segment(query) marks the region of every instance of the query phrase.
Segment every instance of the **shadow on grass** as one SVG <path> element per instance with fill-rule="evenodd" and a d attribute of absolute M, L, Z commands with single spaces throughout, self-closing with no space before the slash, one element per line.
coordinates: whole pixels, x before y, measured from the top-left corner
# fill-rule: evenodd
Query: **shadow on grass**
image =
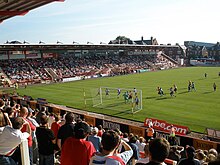
<path fill-rule="evenodd" d="M 206 92 L 201 93 L 203 94 L 207 94 L 215 92 L 213 91 L 208 91 Z"/>
<path fill-rule="evenodd" d="M 160 100 L 171 99 L 173 97 L 159 97 L 161 98 L 157 98 L 156 100 Z"/>
<path fill-rule="evenodd" d="M 145 97 L 145 99 L 155 99 L 159 97 L 157 96 L 153 96 L 155 97 Z"/>
<path fill-rule="evenodd" d="M 178 94 L 182 94 L 189 93 L 188 91 L 181 91 L 183 92 L 178 92 Z"/>
<path fill-rule="evenodd" d="M 112 114 L 114 115 L 118 115 L 131 114 L 131 110 L 123 110 L 125 111 L 120 111 L 116 113 Z"/>

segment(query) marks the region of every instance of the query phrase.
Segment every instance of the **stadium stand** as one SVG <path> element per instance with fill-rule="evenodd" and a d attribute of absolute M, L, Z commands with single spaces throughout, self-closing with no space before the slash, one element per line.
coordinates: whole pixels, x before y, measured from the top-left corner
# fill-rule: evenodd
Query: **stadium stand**
<path fill-rule="evenodd" d="M 52 81 L 54 82 L 61 81 L 66 78 L 77 77 L 84 77 L 89 78 L 104 76 L 110 76 L 127 74 L 134 73 L 138 73 L 142 70 L 168 69 L 171 68 L 178 67 L 177 63 L 169 57 L 160 52 L 149 55 L 135 55 L 121 56 L 117 54 L 115 55 L 94 55 L 88 54 L 83 57 L 70 56 L 61 56 L 57 58 L 49 58 L 27 59 L 22 59 L 8 60 L 6 63 L 5 60 L 1 60 L 0 63 L 1 70 L 3 77 L 10 79 L 10 84 L 18 83 L 19 85 L 23 85 L 26 83 L 31 84 L 36 83 L 40 83 L 46 81 Z"/>

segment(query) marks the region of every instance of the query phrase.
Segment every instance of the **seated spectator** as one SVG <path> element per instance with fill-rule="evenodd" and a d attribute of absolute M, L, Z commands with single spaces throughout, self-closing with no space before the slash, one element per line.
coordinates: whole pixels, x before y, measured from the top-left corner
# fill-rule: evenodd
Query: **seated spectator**
<path fill-rule="evenodd" d="M 195 159 L 195 155 L 196 153 L 194 147 L 190 146 L 186 148 L 186 158 L 184 158 L 179 161 L 178 165 L 200 165 L 200 164 L 199 160 Z"/>
<path fill-rule="evenodd" d="M 101 140 L 102 145 L 102 149 L 101 152 L 98 153 L 93 156 L 90 161 L 90 165 L 119 165 L 119 164 L 123 165 L 127 164 L 127 163 L 132 156 L 133 154 L 133 152 L 130 146 L 124 141 L 123 141 L 115 131 L 110 130 L 105 132 L 104 132 L 102 136 L 102 142 Z M 119 152 L 117 151 L 120 144 L 124 147 L 125 151 L 121 153 L 117 153 Z"/>
<path fill-rule="evenodd" d="M 149 156 L 150 162 L 148 163 L 146 163 L 146 165 L 159 165 L 163 164 L 165 159 L 168 157 L 170 148 L 170 145 L 166 139 L 162 138 L 156 138 L 152 140 L 151 140 L 149 144 Z M 140 163 L 135 164 L 138 165 L 145 165 L 141 163 Z"/>
<path fill-rule="evenodd" d="M 15 161 L 11 158 L 11 156 L 14 152 L 16 148 L 22 141 L 27 139 L 30 136 L 31 130 L 28 122 L 24 120 L 20 117 L 18 117 L 13 120 L 12 127 L 8 126 L 10 125 L 5 126 L 2 133 L 0 135 L 0 164 L 3 165 L 16 165 Z M 22 133 L 21 130 L 22 126 L 27 124 L 26 131 Z"/>
<path fill-rule="evenodd" d="M 85 122 L 78 122 L 80 123 L 76 123 L 75 128 L 74 126 L 75 137 L 70 137 L 66 139 L 62 147 L 61 154 L 61 164 L 64 165 L 88 165 L 91 157 L 96 151 L 92 143 L 88 141 L 86 141 L 86 139 L 91 131 L 91 129 L 89 125 Z"/>

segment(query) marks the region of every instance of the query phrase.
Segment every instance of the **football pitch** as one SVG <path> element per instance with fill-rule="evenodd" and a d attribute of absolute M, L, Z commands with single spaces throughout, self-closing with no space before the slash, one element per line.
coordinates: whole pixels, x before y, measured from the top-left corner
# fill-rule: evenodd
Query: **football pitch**
<path fill-rule="evenodd" d="M 72 82 L 43 85 L 28 86 L 26 89 L 22 88 L 18 89 L 19 95 L 28 95 L 34 98 L 46 98 L 48 102 L 67 106 L 85 110 L 118 117 L 143 122 L 146 117 L 154 118 L 162 120 L 165 120 L 170 123 L 188 126 L 190 130 L 203 133 L 207 127 L 220 130 L 220 76 L 219 78 L 220 67 L 188 67 L 186 68 L 182 68 L 152 72 L 148 72 L 137 74 L 110 77 L 106 77 L 76 81 Z M 107 108 L 92 107 L 91 91 L 100 87 L 101 86 L 110 87 L 115 89 L 120 88 L 132 89 L 134 88 L 142 90 L 142 97 L 143 109 L 139 112 L 134 114 L 128 113 L 131 111 L 129 105 L 124 103 L 124 100 L 122 95 L 116 100 L 116 94 L 111 101 L 111 109 Z M 177 85 L 178 89 L 176 97 L 171 97 L 168 90 L 175 84 Z M 196 91 L 188 92 L 188 84 L 189 80 L 195 83 Z M 158 86 L 163 88 L 165 95 L 163 96 L 158 95 L 157 88 Z M 215 82 L 217 86 L 217 91 L 213 92 L 213 83 Z M 207 73 L 207 77 L 205 78 L 205 73 Z M 85 104 L 85 97 L 86 99 L 86 107 Z M 111 96 L 111 91 L 109 91 L 109 92 Z M 117 107 L 121 107 L 118 110 Z"/>

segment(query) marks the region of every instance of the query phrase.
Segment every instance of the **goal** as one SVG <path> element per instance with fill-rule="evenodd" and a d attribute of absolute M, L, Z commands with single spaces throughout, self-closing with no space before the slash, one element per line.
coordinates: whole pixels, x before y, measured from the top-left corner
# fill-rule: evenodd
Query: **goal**
<path fill-rule="evenodd" d="M 105 109 L 108 109 L 116 111 L 121 111 L 131 113 L 136 113 L 142 110 L 142 90 L 134 88 L 132 89 L 121 88 L 103 87 L 98 87 L 100 88 L 92 89 L 91 92 L 93 107 L 97 107 Z"/>

